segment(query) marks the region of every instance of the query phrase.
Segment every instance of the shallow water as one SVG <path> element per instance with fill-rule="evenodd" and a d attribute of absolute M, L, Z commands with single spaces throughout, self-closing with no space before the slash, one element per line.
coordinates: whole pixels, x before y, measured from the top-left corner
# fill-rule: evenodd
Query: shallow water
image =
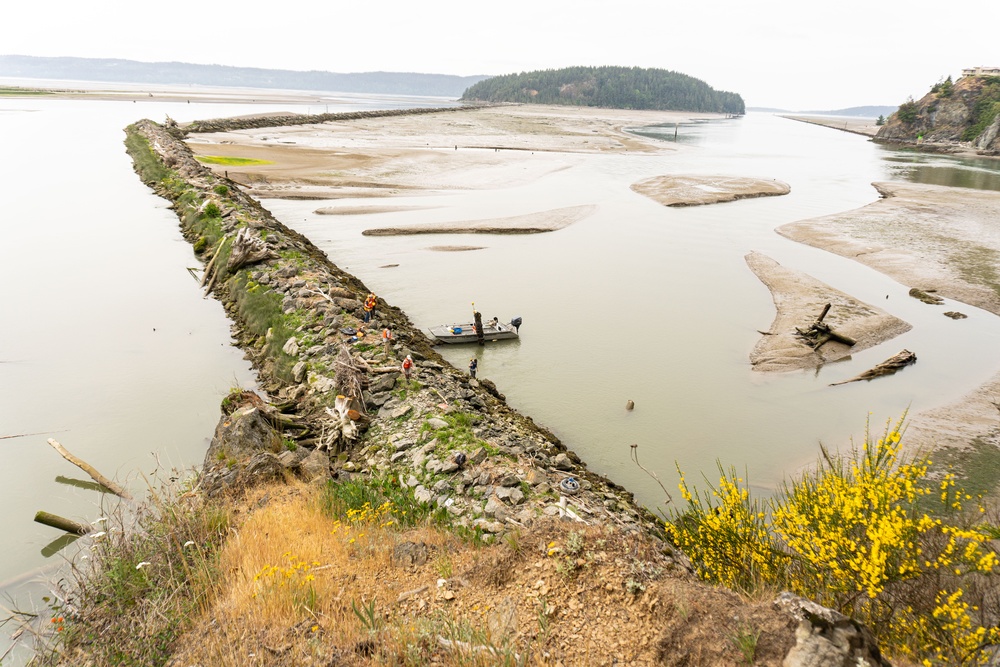
<path fill-rule="evenodd" d="M 439 351 L 457 367 L 466 368 L 471 355 L 479 356 L 479 376 L 493 379 L 512 405 L 549 427 L 596 470 L 629 487 L 648 506 L 662 506 L 663 492 L 629 460 L 630 445 L 638 444 L 642 465 L 656 472 L 673 493 L 678 465 L 697 479 L 699 471 L 715 478 L 716 460 L 748 472 L 751 483 L 766 491 L 817 457 L 819 441 L 837 447 L 862 434 L 870 411 L 877 426 L 910 410 L 919 411 L 951 401 L 991 377 L 1000 364 L 982 364 L 982 349 L 1000 343 L 1000 319 L 962 304 L 946 304 L 970 316 L 958 323 L 906 295 L 909 288 L 861 265 L 784 239 L 772 231 L 781 224 L 861 207 L 879 198 L 871 182 L 904 178 L 915 172 L 897 168 L 904 155 L 878 147 L 862 137 L 765 115 L 681 126 L 683 150 L 667 155 L 565 156 L 538 154 L 534 157 L 572 165 L 527 185 L 500 190 L 448 192 L 393 201 L 442 209 L 334 217 L 313 215 L 315 208 L 352 202 L 263 202 L 283 221 L 309 237 L 386 300 L 403 308 L 420 328 L 469 318 L 473 301 L 486 318 L 522 316 L 521 341 L 477 347 L 443 346 Z M 765 375 L 749 370 L 748 354 L 775 314 L 769 292 L 746 267 L 744 256 L 755 249 L 914 324 L 914 331 L 818 371 Z M 726 174 L 779 179 L 791 184 L 791 194 L 702 207 L 666 208 L 628 190 L 632 182 L 663 173 Z M 517 237 L 456 235 L 365 237 L 359 233 L 369 227 L 508 216 L 580 204 L 597 204 L 598 212 L 575 225 L 553 233 Z M 905 348 L 915 351 L 920 362 L 893 377 L 837 387 L 828 384 L 851 377 Z M 961 181 L 984 166 L 938 157 L 924 166 Z M 449 253 L 428 250 L 438 245 L 483 245 L 484 250 Z M 623 407 L 630 398 L 636 404 L 633 413 Z"/>
<path fill-rule="evenodd" d="M 0 620 L 5 606 L 36 608 L 48 574 L 38 569 L 61 566 L 64 554 L 53 543 L 61 532 L 33 522 L 34 512 L 44 510 L 86 522 L 102 516 L 101 494 L 72 484 L 90 478 L 45 443 L 50 436 L 105 474 L 126 482 L 137 493 L 145 493 L 144 473 L 200 465 L 218 419 L 220 401 L 232 386 L 254 387 L 254 377 L 240 350 L 231 345 L 230 325 L 219 302 L 203 295 L 187 268 L 200 266 L 179 230 L 175 214 L 136 177 L 123 144 L 125 126 L 141 118 L 189 120 L 288 110 L 290 105 L 143 103 L 0 98 L 0 184 L 0 268 L 0 488 L 3 492 L 0 532 L 4 537 L 0 563 Z M 367 98 L 330 105 L 330 111 L 409 106 L 431 101 Z M 6 651 L 9 632 L 0 632 L 0 656 Z M 23 659 L 23 648 L 12 659 Z"/>

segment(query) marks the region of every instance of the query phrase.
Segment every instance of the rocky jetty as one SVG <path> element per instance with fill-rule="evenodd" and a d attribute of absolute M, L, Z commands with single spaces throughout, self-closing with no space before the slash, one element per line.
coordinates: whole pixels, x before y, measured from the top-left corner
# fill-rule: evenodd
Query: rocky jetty
<path fill-rule="evenodd" d="M 446 507 L 458 522 L 494 536 L 543 516 L 564 516 L 583 523 L 612 523 L 634 531 L 658 531 L 659 522 L 626 490 L 591 471 L 555 435 L 507 406 L 505 398 L 488 379 L 476 380 L 450 366 L 401 311 L 380 301 L 364 338 L 355 333 L 364 329 L 363 303 L 369 291 L 360 281 L 337 268 L 308 240 L 278 222 L 254 200 L 198 163 L 185 144 L 166 128 L 145 120 L 130 129 L 147 141 L 151 150 L 186 182 L 186 188 L 166 187 L 161 180 L 146 180 L 159 193 L 175 202 L 184 232 L 196 245 L 202 237 L 193 212 L 215 203 L 222 238 L 235 237 L 241 228 L 259 235 L 275 257 L 216 276 L 214 291 L 233 320 L 236 338 L 256 368 L 273 408 L 255 400 L 223 416 L 205 460 L 205 491 L 216 494 L 223 487 L 273 479 L 279 470 L 324 479 L 361 474 L 390 474 L 402 480 L 421 501 Z M 341 433 L 335 398 L 346 394 L 357 406 L 356 437 Z M 250 321 L 256 316 L 247 301 L 265 297 L 281 307 L 271 316 L 286 321 L 264 328 Z M 409 383 L 402 376 L 400 362 L 409 354 L 417 367 Z M 387 352 L 378 335 L 387 326 L 395 341 Z M 208 242 L 218 255 L 226 254 L 227 242 Z M 210 266 L 215 256 L 207 249 L 204 259 Z"/>

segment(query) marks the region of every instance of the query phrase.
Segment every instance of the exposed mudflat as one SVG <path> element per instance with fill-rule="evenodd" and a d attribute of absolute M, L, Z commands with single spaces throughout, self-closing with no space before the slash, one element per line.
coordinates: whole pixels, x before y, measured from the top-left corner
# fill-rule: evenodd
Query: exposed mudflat
<path fill-rule="evenodd" d="M 760 253 L 751 253 L 746 256 L 747 265 L 771 291 L 776 310 L 775 319 L 751 352 L 750 359 L 753 369 L 760 371 L 785 371 L 812 368 L 850 356 L 854 352 L 869 348 L 895 337 L 911 329 L 911 325 L 873 306 L 866 304 L 803 273 L 782 266 L 772 259 Z M 823 321 L 834 330 L 857 341 L 853 347 L 831 340 L 815 350 L 796 335 L 795 327 L 806 328 L 819 316 L 826 304 L 833 304 Z"/>
<path fill-rule="evenodd" d="M 427 225 L 415 225 L 403 227 L 390 227 L 366 229 L 362 233 L 367 236 L 395 236 L 402 235 L 458 233 L 485 234 L 527 234 L 549 232 L 564 228 L 589 216 L 598 208 L 595 204 L 547 210 L 525 215 L 468 221 L 444 222 Z"/>
<path fill-rule="evenodd" d="M 976 306 L 1000 316 L 1000 197 L 1000 192 L 897 182 L 873 184 L 885 198 L 860 209 L 785 225 L 776 230 L 787 237 L 858 261 L 892 277 L 903 284 Z M 1000 446 L 1000 422 L 996 403 L 1000 393 L 1000 374 L 951 405 L 910 416 L 906 442 L 913 447 L 928 451 L 942 447 L 966 448 L 975 440 Z M 991 351 L 985 350 L 984 355 L 992 357 Z"/>
<path fill-rule="evenodd" d="M 273 164 L 228 170 L 228 176 L 246 186 L 249 193 L 258 198 L 326 199 L 347 196 L 358 197 L 412 196 L 428 189 L 436 190 L 505 187 L 525 183 L 567 167 L 593 153 L 672 153 L 683 148 L 629 134 L 621 128 L 723 117 L 718 114 L 702 114 L 528 105 L 480 108 L 447 113 L 360 119 L 341 122 L 193 135 L 186 140 L 196 154 L 264 159 Z M 212 167 L 219 174 L 225 169 Z"/>
<path fill-rule="evenodd" d="M 777 229 L 778 233 L 792 239 L 860 262 L 892 277 L 903 284 L 976 306 L 1000 316 L 1000 206 L 1000 192 L 897 182 L 880 182 L 873 184 L 884 198 L 860 209 L 785 225 Z"/>
<path fill-rule="evenodd" d="M 405 206 L 401 205 L 397 206 L 385 205 L 387 206 L 360 206 L 326 207 L 317 209 L 313 212 L 318 215 L 344 216 L 363 215 L 383 213 L 424 210 L 437 207 L 411 206 Z"/>
<path fill-rule="evenodd" d="M 632 185 L 632 190 L 666 206 L 688 206 L 718 203 L 756 197 L 784 195 L 790 193 L 790 186 L 782 181 L 736 176 L 710 175 L 663 175 L 641 181 Z"/>

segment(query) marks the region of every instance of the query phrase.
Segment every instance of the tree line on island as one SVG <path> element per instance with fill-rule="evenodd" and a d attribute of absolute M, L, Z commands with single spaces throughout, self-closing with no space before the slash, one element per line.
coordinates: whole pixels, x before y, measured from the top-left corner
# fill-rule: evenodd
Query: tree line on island
<path fill-rule="evenodd" d="M 493 77 L 474 84 L 464 92 L 461 101 L 469 101 L 550 104 L 634 109 L 665 110 L 745 114 L 745 105 L 741 96 L 735 93 L 715 90 L 699 79 L 669 70 L 650 68 L 604 66 L 600 67 L 575 67 L 527 72 Z"/>

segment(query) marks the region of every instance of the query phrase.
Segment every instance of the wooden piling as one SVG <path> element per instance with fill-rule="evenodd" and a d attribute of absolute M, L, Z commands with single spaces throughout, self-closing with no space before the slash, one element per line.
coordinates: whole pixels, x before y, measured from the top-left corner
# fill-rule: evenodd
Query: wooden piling
<path fill-rule="evenodd" d="M 485 341 L 484 337 L 482 319 L 481 313 L 478 311 L 474 311 L 474 329 L 476 333 L 478 344 L 481 346 L 485 345 Z"/>

